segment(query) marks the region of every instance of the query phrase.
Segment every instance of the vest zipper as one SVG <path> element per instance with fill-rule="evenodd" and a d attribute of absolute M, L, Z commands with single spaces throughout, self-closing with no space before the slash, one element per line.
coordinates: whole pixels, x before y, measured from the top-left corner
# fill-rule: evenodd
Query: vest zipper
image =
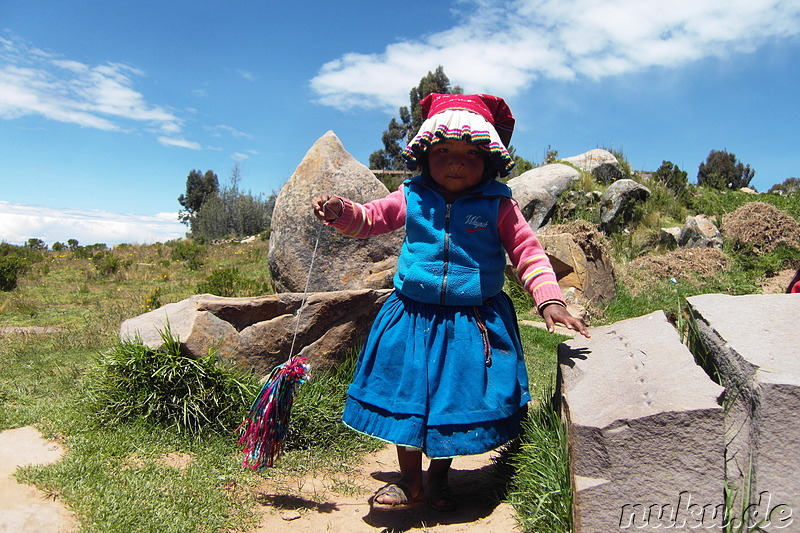
<path fill-rule="evenodd" d="M 447 203 L 446 206 L 444 234 L 444 253 L 443 260 L 444 258 L 443 274 L 440 297 L 440 305 L 446 305 L 446 294 L 448 278 L 449 262 L 450 232 L 450 224 L 452 203 Z"/>

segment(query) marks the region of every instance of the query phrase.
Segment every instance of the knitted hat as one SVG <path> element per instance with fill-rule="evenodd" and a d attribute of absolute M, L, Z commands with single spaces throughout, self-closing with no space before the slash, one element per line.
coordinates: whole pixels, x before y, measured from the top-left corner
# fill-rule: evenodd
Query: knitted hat
<path fill-rule="evenodd" d="M 403 151 L 403 156 L 409 169 L 416 170 L 418 157 L 425 153 L 430 146 L 444 140 L 463 140 L 474 144 L 488 153 L 491 161 L 501 176 L 507 176 L 514 167 L 514 161 L 507 149 L 512 134 L 515 121 L 504 99 L 492 95 L 480 94 L 464 95 L 431 93 L 420 102 L 424 121 L 417 134 Z"/>

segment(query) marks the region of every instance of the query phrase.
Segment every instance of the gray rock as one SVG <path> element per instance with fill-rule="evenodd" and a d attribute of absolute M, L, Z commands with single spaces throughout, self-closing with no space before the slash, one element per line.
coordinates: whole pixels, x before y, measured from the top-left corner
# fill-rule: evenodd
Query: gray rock
<path fill-rule="evenodd" d="M 574 532 L 579 533 L 606 533 L 642 527 L 698 527 L 699 520 L 689 512 L 691 505 L 716 507 L 723 504 L 724 468 L 724 439 L 723 410 L 718 401 L 724 390 L 704 373 L 663 313 L 659 312 L 592 329 L 592 339 L 576 338 L 559 345 L 560 397 L 567 426 L 574 493 Z M 652 509 L 664 509 L 661 518 Z M 704 527 L 713 525 L 705 520 Z"/>
<path fill-rule="evenodd" d="M 693 248 L 714 247 L 720 249 L 723 247 L 723 240 L 720 230 L 704 215 L 696 215 L 698 216 L 688 217 L 686 222 L 682 229 L 678 238 L 678 245 L 682 247 Z"/>
<path fill-rule="evenodd" d="M 659 236 L 659 242 L 664 246 L 669 249 L 673 249 L 677 247 L 681 232 L 682 228 L 680 227 L 670 227 L 668 228 L 661 228 Z"/>
<path fill-rule="evenodd" d="M 637 203 L 643 202 L 650 196 L 651 192 L 648 188 L 633 180 L 627 179 L 622 179 L 611 184 L 601 198 L 600 217 L 600 225 L 604 232 L 612 232 L 622 227 L 630 220 L 634 208 Z"/>
<path fill-rule="evenodd" d="M 594 149 L 582 154 L 562 159 L 562 161 L 568 162 L 585 171 L 590 172 L 596 179 L 602 183 L 610 183 L 621 179 L 623 175 L 618 161 L 614 155 L 607 151 L 602 149 Z"/>
<path fill-rule="evenodd" d="M 767 512 L 783 505 L 797 513 L 800 509 L 800 401 L 800 330 L 797 325 L 800 314 L 800 296 L 791 294 L 733 296 L 720 294 L 707 294 L 688 298 L 691 313 L 695 318 L 698 334 L 726 388 L 726 417 L 728 444 L 726 469 L 728 481 L 738 487 L 741 494 L 749 482 L 751 503 L 758 506 L 767 496 L 772 499 Z M 773 516 L 772 525 L 776 531 L 800 531 L 800 523 L 795 515 L 794 525 L 776 523 L 781 518 L 779 509 Z"/>
<path fill-rule="evenodd" d="M 567 165 L 555 163 L 532 169 L 508 181 L 507 185 L 511 188 L 513 196 L 532 229 L 536 230 L 547 223 L 559 196 L 570 187 L 579 178 L 580 174 L 577 170 Z"/>
<path fill-rule="evenodd" d="M 303 293 L 289 293 L 247 298 L 227 298 L 210 295 L 196 295 L 124 321 L 120 328 L 120 339 L 126 340 L 140 339 L 146 345 L 155 349 L 163 344 L 161 335 L 167 328 L 180 340 L 182 351 L 189 356 L 198 357 L 207 354 L 209 349 L 216 348 L 222 357 L 253 369 L 260 375 L 267 375 L 273 367 L 286 361 L 291 353 L 308 358 L 314 368 L 326 367 L 344 360 L 348 352 L 356 347 L 363 341 L 379 309 L 391 290 L 385 289 L 309 293 L 298 323 L 297 314 L 303 300 Z"/>
<path fill-rule="evenodd" d="M 334 133 L 329 131 L 316 141 L 278 195 L 272 219 L 268 256 L 268 261 L 276 292 L 304 292 L 316 239 L 320 236 L 313 272 L 309 280 L 308 292 L 391 287 L 397 259 L 403 237 L 402 230 L 386 235 L 359 240 L 340 235 L 333 228 L 323 227 L 312 214 L 311 199 L 320 194 L 338 195 L 363 203 L 386 196 L 388 191 L 369 169 L 357 161 L 346 151 Z"/>

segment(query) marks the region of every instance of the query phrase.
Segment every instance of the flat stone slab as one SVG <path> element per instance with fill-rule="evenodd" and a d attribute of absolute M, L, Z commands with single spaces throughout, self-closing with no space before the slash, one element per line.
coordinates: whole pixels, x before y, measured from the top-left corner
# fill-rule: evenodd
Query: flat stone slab
<path fill-rule="evenodd" d="M 772 513 L 771 527 L 781 531 L 800 532 L 800 397 L 800 294 L 780 294 L 732 296 L 720 294 L 709 294 L 688 298 L 690 309 L 695 318 L 697 333 L 720 377 L 721 383 L 726 386 L 726 422 L 728 433 L 726 474 L 728 479 L 743 492 L 749 486 L 749 502 Z M 786 515 L 792 511 L 794 519 Z"/>
<path fill-rule="evenodd" d="M 712 517 L 690 512 L 697 508 L 718 509 L 723 502 L 724 470 L 724 414 L 719 401 L 724 389 L 712 381 L 698 365 L 662 311 L 593 329 L 591 339 L 575 338 L 559 345 L 560 396 L 567 425 L 574 494 L 575 533 L 624 531 L 645 526 L 671 528 L 712 525 Z"/>
<path fill-rule="evenodd" d="M 77 530 L 77 525 L 73 513 L 66 509 L 59 500 L 32 486 L 18 483 L 14 477 L 16 470 L 21 466 L 50 464 L 60 460 L 63 454 L 63 448 L 57 443 L 45 440 L 39 432 L 31 426 L 0 431 L 0 532 L 17 533 L 65 533 Z"/>

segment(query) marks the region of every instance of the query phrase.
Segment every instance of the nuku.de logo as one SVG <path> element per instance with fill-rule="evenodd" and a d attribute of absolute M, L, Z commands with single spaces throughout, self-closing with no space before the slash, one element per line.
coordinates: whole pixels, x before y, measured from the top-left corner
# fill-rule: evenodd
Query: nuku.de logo
<path fill-rule="evenodd" d="M 787 504 L 772 504 L 772 495 L 767 491 L 761 492 L 757 503 L 752 503 L 745 508 L 740 516 L 725 516 L 726 507 L 724 503 L 703 505 L 692 502 L 691 493 L 683 490 L 678 496 L 677 504 L 626 504 L 622 506 L 619 524 L 620 529 L 668 529 L 672 530 L 725 529 L 730 528 L 734 531 L 738 531 L 744 526 L 746 531 L 751 531 L 754 527 L 763 528 L 770 527 L 776 530 L 786 528 L 793 523 L 792 508 Z"/>

